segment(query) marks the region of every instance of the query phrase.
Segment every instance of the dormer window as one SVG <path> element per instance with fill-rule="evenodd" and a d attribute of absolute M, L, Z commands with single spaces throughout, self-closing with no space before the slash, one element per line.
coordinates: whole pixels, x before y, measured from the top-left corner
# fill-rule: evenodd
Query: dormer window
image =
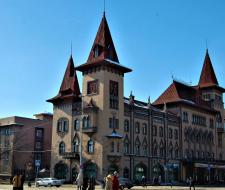
<path fill-rule="evenodd" d="M 101 53 L 101 49 L 102 49 L 100 45 L 96 45 L 94 48 L 94 58 L 98 57 L 98 55 L 99 57 Z"/>

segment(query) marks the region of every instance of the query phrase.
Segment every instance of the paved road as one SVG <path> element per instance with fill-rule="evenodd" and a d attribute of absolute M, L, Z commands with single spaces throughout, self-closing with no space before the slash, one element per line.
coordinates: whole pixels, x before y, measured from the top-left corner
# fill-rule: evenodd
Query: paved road
<path fill-rule="evenodd" d="M 175 186 L 171 188 L 170 186 L 149 186 L 146 188 L 144 188 L 140 186 L 136 186 L 131 189 L 133 190 L 189 190 L 189 188 L 187 187 Z M 58 188 L 54 187 L 33 187 L 35 186 L 29 187 L 28 188 L 26 184 L 24 187 L 24 190 L 56 190 L 77 190 L 76 186 L 74 185 L 64 185 Z M 194 189 L 199 190 L 225 190 L 225 187 L 197 187 Z M 12 190 L 12 185 L 4 185 L 0 184 L 0 190 Z M 99 185 L 98 187 L 97 185 L 96 190 L 102 190 Z"/>

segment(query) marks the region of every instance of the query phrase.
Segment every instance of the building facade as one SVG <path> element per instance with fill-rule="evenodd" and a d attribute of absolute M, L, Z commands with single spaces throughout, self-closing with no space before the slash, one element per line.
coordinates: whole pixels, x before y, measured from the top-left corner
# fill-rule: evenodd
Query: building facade
<path fill-rule="evenodd" d="M 48 100 L 53 106 L 52 152 L 51 157 L 51 172 L 52 176 L 69 180 L 74 180 L 81 166 L 84 170 L 84 176 L 88 177 L 93 176 L 99 179 L 116 170 L 122 176 L 139 181 L 144 174 L 150 181 L 155 177 L 161 178 L 164 182 L 170 180 L 177 181 L 184 180 L 190 176 L 201 179 L 200 171 L 205 170 L 203 180 L 208 177 L 214 178 L 216 176 L 222 178 L 223 164 L 223 135 L 221 113 L 223 106 L 222 94 L 225 90 L 218 85 L 209 56 L 207 52 L 199 84 L 195 86 L 190 86 L 174 80 L 170 87 L 153 103 L 149 100 L 145 102 L 137 101 L 131 92 L 128 98 L 124 97 L 124 75 L 132 70 L 120 64 L 117 55 L 104 13 L 93 45 L 86 63 L 75 68 L 72 56 L 70 57 L 59 92 L 55 97 Z M 75 71 L 79 71 L 83 73 L 82 90 L 81 93 Z M 207 172 L 206 168 L 210 168 L 210 177 Z"/>
<path fill-rule="evenodd" d="M 36 171 L 44 168 L 49 170 L 50 166 L 51 146 L 52 122 L 52 114 L 40 113 L 42 114 L 36 114 L 36 119 L 26 118 L 17 116 L 5 118 L 0 119 L 0 178 L 7 179 L 13 175 L 17 172 L 25 172 L 26 176 L 31 179 L 35 177 Z M 36 167 L 35 160 L 39 160 L 40 166 Z"/>

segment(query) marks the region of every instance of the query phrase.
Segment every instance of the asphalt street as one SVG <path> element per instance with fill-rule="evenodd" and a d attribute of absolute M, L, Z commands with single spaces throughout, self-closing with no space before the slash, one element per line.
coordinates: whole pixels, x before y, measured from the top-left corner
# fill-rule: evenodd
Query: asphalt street
<path fill-rule="evenodd" d="M 144 188 L 140 186 L 136 186 L 131 189 L 133 190 L 148 190 L 146 189 L 153 190 L 186 190 L 184 189 L 189 190 L 189 187 L 179 186 L 173 186 L 172 188 L 169 186 L 149 186 L 146 188 Z M 77 187 L 74 185 L 64 185 L 58 188 L 56 187 L 33 187 L 35 186 L 29 187 L 25 184 L 24 186 L 24 190 L 58 190 L 77 190 Z M 225 187 L 197 187 L 194 189 L 199 190 L 225 190 Z M 0 190 L 12 190 L 12 185 L 6 185 L 0 184 Z M 102 190 L 100 186 L 96 186 L 96 190 Z"/>

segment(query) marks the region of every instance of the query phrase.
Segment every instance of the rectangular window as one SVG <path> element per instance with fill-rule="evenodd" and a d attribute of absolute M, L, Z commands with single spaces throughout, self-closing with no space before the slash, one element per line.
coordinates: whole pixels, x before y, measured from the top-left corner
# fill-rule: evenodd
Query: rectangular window
<path fill-rule="evenodd" d="M 114 118 L 109 118 L 109 128 L 115 129 L 119 129 L 119 120 L 113 117 Z"/>
<path fill-rule="evenodd" d="M 88 95 L 93 94 L 97 94 L 98 92 L 98 80 L 93 80 L 95 81 L 89 81 L 87 84 L 87 93 Z"/>
<path fill-rule="evenodd" d="M 183 122 L 188 123 L 188 113 L 187 112 L 183 112 Z"/>
<path fill-rule="evenodd" d="M 109 128 L 113 128 L 113 122 L 112 118 L 109 118 Z"/>
<path fill-rule="evenodd" d="M 36 129 L 36 137 L 37 137 L 41 138 L 43 135 L 43 130 L 41 129 Z"/>
<path fill-rule="evenodd" d="M 118 97 L 118 91 L 119 87 L 118 86 L 118 82 L 112 81 L 110 80 L 109 90 L 110 98 L 110 108 L 114 109 L 118 109 L 118 102 L 119 104 Z"/>
<path fill-rule="evenodd" d="M 35 144 L 35 148 L 38 149 L 42 148 L 41 147 L 41 142 L 36 142 Z"/>

